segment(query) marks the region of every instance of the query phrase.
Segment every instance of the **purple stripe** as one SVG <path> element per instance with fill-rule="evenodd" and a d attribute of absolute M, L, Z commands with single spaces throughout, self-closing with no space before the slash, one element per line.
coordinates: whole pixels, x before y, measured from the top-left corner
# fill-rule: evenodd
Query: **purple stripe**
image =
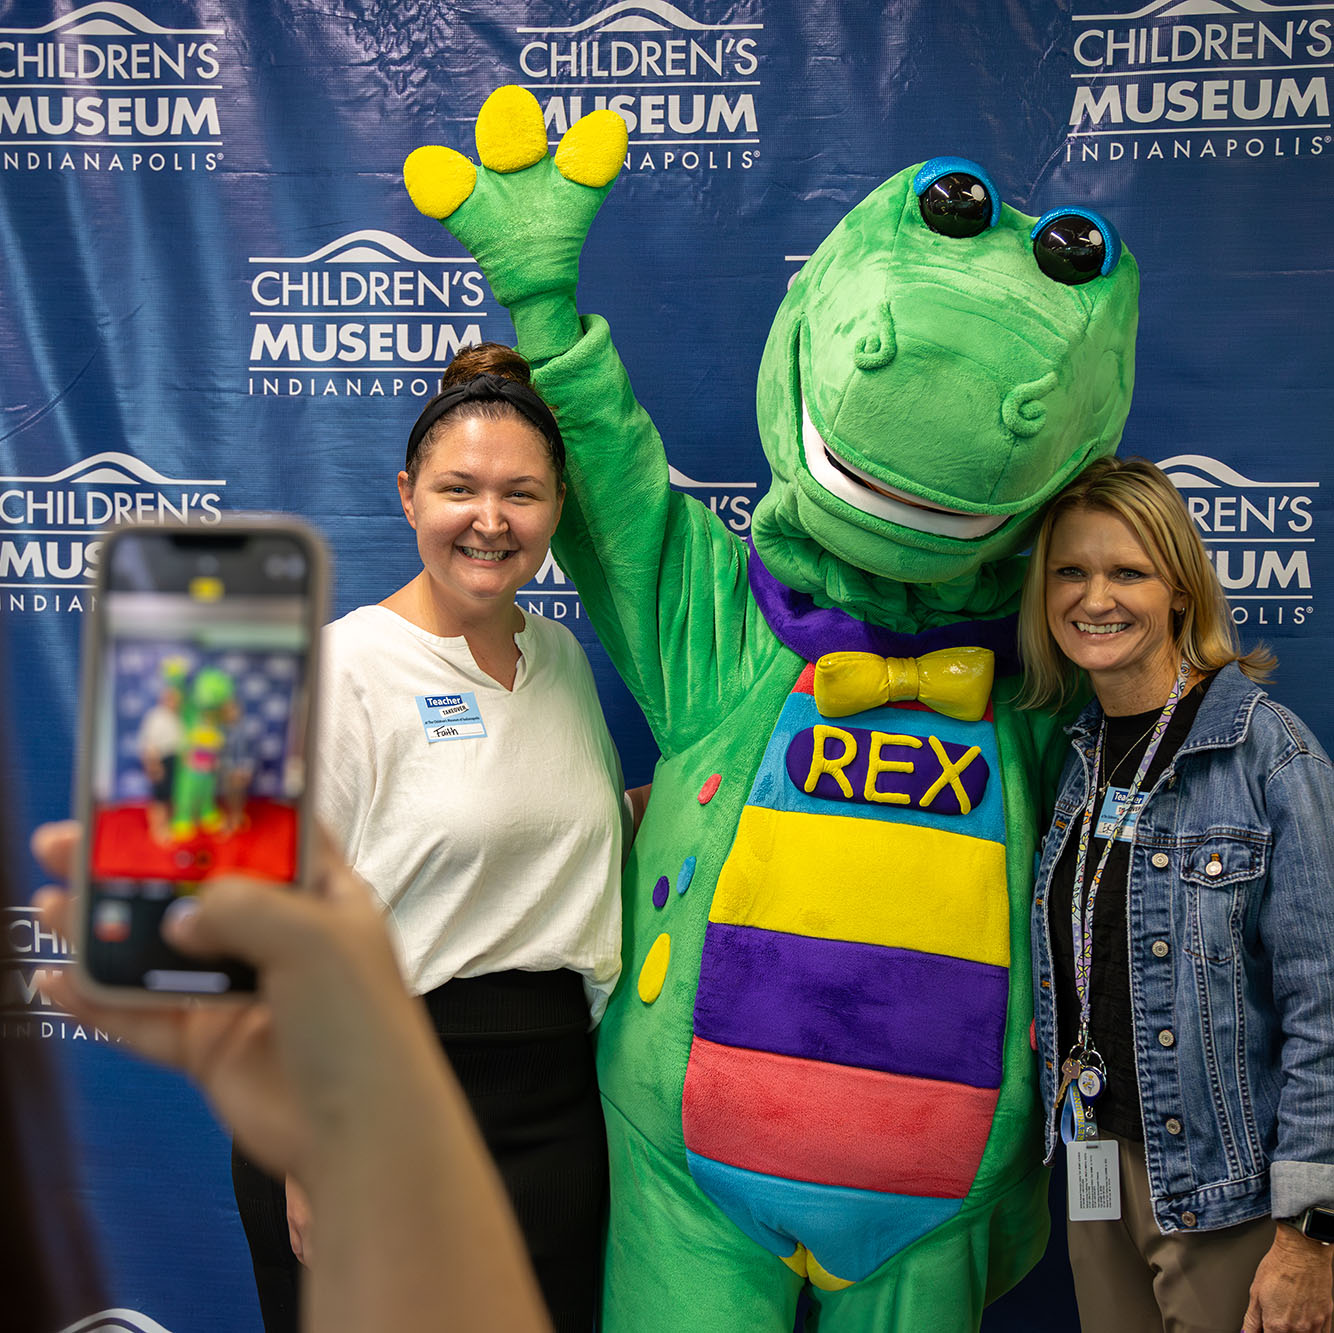
<path fill-rule="evenodd" d="M 695 1009 L 694 1034 L 720 1044 L 986 1088 L 999 1087 L 1008 983 L 1008 969 L 973 961 L 869 944 L 813 938 L 712 922 L 707 927 Z"/>
<path fill-rule="evenodd" d="M 991 620 L 966 620 L 928 629 L 916 634 L 895 632 L 857 619 L 836 608 L 818 608 L 811 597 L 784 586 L 767 570 L 749 538 L 748 578 L 751 591 L 768 626 L 783 644 L 812 662 L 827 653 L 838 651 L 862 651 L 888 656 L 921 656 L 936 649 L 970 646 L 989 648 L 996 654 L 996 676 L 1016 675 L 1020 669 L 1017 646 L 1017 615 Z"/>

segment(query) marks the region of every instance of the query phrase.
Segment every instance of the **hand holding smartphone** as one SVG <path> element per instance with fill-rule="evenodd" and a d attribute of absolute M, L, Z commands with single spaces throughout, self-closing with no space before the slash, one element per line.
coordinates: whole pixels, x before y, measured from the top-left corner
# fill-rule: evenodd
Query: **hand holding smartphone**
<path fill-rule="evenodd" d="M 90 986 L 104 998 L 215 996 L 254 991 L 254 971 L 236 960 L 186 958 L 163 941 L 161 923 L 208 878 L 234 872 L 293 886 L 301 881 L 309 860 L 309 793 L 319 628 L 325 619 L 328 561 L 321 538 L 296 520 L 237 516 L 216 525 L 178 528 L 125 527 L 110 534 L 103 545 L 95 603 L 85 631 L 80 756 L 75 804 L 84 834 L 76 873 L 78 963 Z"/>

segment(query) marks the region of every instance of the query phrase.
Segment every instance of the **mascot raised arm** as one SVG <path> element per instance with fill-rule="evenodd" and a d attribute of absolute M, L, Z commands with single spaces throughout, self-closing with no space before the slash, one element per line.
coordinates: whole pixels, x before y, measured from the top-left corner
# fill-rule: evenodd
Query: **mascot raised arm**
<path fill-rule="evenodd" d="M 982 165 L 943 157 L 895 174 L 846 215 L 803 267 L 779 309 L 762 355 L 757 420 L 773 483 L 756 508 L 748 544 L 699 503 L 672 490 L 662 440 L 634 396 L 603 319 L 577 313 L 575 292 L 581 243 L 627 152 L 624 122 L 600 110 L 570 128 L 552 159 L 533 95 L 509 86 L 488 98 L 475 123 L 479 166 L 446 147 L 416 149 L 403 168 L 412 201 L 468 247 L 504 306 L 568 443 L 568 495 L 555 549 L 608 653 L 644 712 L 661 752 L 647 815 L 626 868 L 623 980 L 600 1027 L 599 1063 L 612 1169 L 603 1326 L 610 1333 L 791 1333 L 802 1286 L 813 1285 L 820 1333 L 950 1333 L 977 1328 L 984 1302 L 1009 1288 L 1040 1256 L 1048 1226 L 1040 1151 L 1027 919 L 1044 784 L 1059 765 L 1065 740 L 1053 720 L 1016 709 L 1015 613 L 1026 545 L 1042 504 L 1093 459 L 1116 450 L 1131 397 L 1138 269 L 1104 218 L 1078 206 L 1035 220 L 1008 207 Z"/>

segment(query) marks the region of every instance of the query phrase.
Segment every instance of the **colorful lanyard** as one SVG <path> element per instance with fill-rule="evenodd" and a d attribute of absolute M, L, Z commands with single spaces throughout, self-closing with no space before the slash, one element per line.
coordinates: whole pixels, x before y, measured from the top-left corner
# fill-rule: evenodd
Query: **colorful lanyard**
<path fill-rule="evenodd" d="M 1097 776 L 1101 771 L 1106 735 L 1105 717 L 1099 732 L 1093 760 L 1093 779 L 1083 815 L 1075 865 L 1071 910 L 1075 983 L 1080 1005 L 1079 1035 L 1062 1069 L 1073 1071 L 1073 1080 L 1067 1079 L 1069 1097 L 1063 1110 L 1062 1137 L 1096 1137 L 1091 1108 L 1085 1108 L 1079 1092 L 1091 1102 L 1102 1090 L 1102 1060 L 1090 1042 L 1091 994 L 1090 978 L 1093 936 L 1093 914 L 1098 888 L 1113 846 L 1119 836 L 1160 745 L 1176 707 L 1184 693 L 1189 674 L 1188 663 L 1183 658 L 1172 690 L 1151 733 L 1148 745 L 1125 798 L 1120 805 L 1085 895 L 1084 884 L 1088 850 L 1098 796 Z M 1095 1077 L 1087 1084 L 1079 1079 L 1079 1073 L 1091 1067 Z M 1069 1135 L 1066 1122 L 1074 1121 Z"/>

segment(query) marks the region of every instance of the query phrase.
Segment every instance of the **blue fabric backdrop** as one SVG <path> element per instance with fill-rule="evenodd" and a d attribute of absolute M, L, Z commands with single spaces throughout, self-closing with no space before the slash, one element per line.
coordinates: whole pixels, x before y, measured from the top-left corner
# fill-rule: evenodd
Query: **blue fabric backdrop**
<path fill-rule="evenodd" d="M 596 224 L 583 264 L 582 307 L 608 316 L 639 393 L 660 425 L 678 480 L 742 533 L 767 479 L 753 417 L 754 378 L 770 317 L 798 266 L 849 207 L 899 167 L 945 152 L 985 163 L 1010 203 L 1034 214 L 1068 200 L 1092 204 L 1113 219 L 1144 270 L 1137 392 L 1123 450 L 1168 463 L 1212 548 L 1245 634 L 1269 638 L 1283 661 L 1277 689 L 1330 744 L 1334 720 L 1319 674 L 1330 657 L 1331 485 L 1330 69 L 1334 68 L 1334 5 L 1228 0 L 1070 1 L 800 0 L 497 0 L 459 5 L 419 0 L 146 0 L 82 5 L 14 0 L 0 5 L 0 628 L 9 653 L 5 697 L 15 739 L 4 774 L 21 828 L 68 813 L 78 635 L 101 524 L 129 512 L 156 521 L 258 508 L 301 512 L 326 529 L 337 560 L 336 613 L 385 595 L 417 568 L 393 484 L 406 430 L 457 345 L 512 332 L 469 257 L 409 205 L 398 171 L 406 153 L 425 141 L 471 149 L 471 118 L 499 83 L 525 83 L 545 107 L 553 138 L 580 113 L 609 104 L 631 122 L 628 165 Z M 180 1079 L 128 1062 L 48 1004 L 41 982 L 68 954 L 19 910 L 9 922 L 0 1028 L 45 1039 L 67 1069 L 87 1191 L 129 1327 L 225 1333 L 259 1326 L 220 1133 Z M 645 728 L 592 637 L 573 589 L 551 565 L 525 593 L 524 604 L 572 625 L 589 649 L 630 781 L 647 781 L 654 756 Z M 1073 1326 L 1060 1256 L 988 1317 L 988 1329 Z"/>

